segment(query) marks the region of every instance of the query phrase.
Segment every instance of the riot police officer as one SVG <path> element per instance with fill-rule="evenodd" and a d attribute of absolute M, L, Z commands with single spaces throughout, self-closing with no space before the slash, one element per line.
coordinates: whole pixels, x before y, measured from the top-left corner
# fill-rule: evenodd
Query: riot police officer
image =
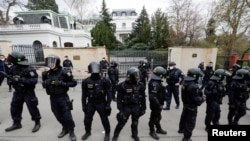
<path fill-rule="evenodd" d="M 8 84 L 12 85 L 15 91 L 13 93 L 13 97 L 11 103 L 11 114 L 13 121 L 14 122 L 12 126 L 4 130 L 6 131 L 6 132 L 21 128 L 22 128 L 21 122 L 22 118 L 23 105 L 24 103 L 25 102 L 31 115 L 31 120 L 35 121 L 35 125 L 33 129 L 32 128 L 32 132 L 37 132 L 40 128 L 40 121 L 41 117 L 40 112 L 38 108 L 38 100 L 35 94 L 35 87 L 38 81 L 38 75 L 35 69 L 31 67 L 30 66 L 23 53 L 15 52 L 13 52 L 8 55 L 7 60 L 12 63 L 13 63 L 12 69 L 10 71 L 11 78 L 7 80 Z"/>
<path fill-rule="evenodd" d="M 220 114 L 221 110 L 220 108 L 220 104 L 222 104 L 222 100 L 226 93 L 225 85 L 223 83 L 224 78 L 231 75 L 231 73 L 230 72 L 223 69 L 217 69 L 214 73 L 214 74 L 210 79 L 207 84 L 204 90 L 204 94 L 206 95 L 206 101 L 207 105 L 206 110 L 205 124 L 206 126 L 205 130 L 207 131 L 208 128 L 207 127 L 211 124 L 209 123 L 213 122 L 213 125 L 219 125 Z"/>
<path fill-rule="evenodd" d="M 210 79 L 210 78 L 214 73 L 213 67 L 213 63 L 211 61 L 206 67 L 206 69 L 204 71 L 204 76 L 203 76 L 201 89 L 204 89 L 207 83 Z"/>
<path fill-rule="evenodd" d="M 181 91 L 182 93 L 183 110 L 181 116 L 179 124 L 179 128 L 178 132 L 180 133 L 184 133 L 184 139 L 183 137 L 182 141 L 188 141 L 192 140 L 190 139 L 192 135 L 193 130 L 195 127 L 198 109 L 198 105 L 199 107 L 204 101 L 203 95 L 200 89 L 199 90 L 198 80 L 199 78 L 202 74 L 199 68 L 192 68 L 188 69 L 187 75 L 184 79 L 184 80 Z"/>
<path fill-rule="evenodd" d="M 112 96 L 111 83 L 109 79 L 100 75 L 101 71 L 100 63 L 93 61 L 88 66 L 88 70 L 90 74 L 91 72 L 91 76 L 82 81 L 82 109 L 85 114 L 84 121 L 85 129 L 86 133 L 82 136 L 82 140 L 86 140 L 91 134 L 91 128 L 93 117 L 96 111 L 97 111 L 101 118 L 102 123 L 105 130 L 105 134 L 104 141 L 109 141 L 110 137 L 110 123 L 108 117 L 111 113 L 111 108 L 110 103 L 111 105 Z"/>
<path fill-rule="evenodd" d="M 148 68 L 147 61 L 145 60 L 138 62 L 140 63 L 138 67 L 140 76 L 139 79 L 140 82 L 144 84 L 144 85 L 146 88 L 146 84 L 148 76 Z"/>
<path fill-rule="evenodd" d="M 119 80 L 119 71 L 117 67 L 118 65 L 119 64 L 115 61 L 111 61 L 110 66 L 108 69 L 108 75 L 111 82 L 112 88 L 112 97 L 113 101 L 116 101 L 116 88 L 118 84 Z"/>
<path fill-rule="evenodd" d="M 244 69 L 240 69 L 236 71 L 236 74 L 232 77 L 232 81 L 228 87 L 229 108 L 228 117 L 228 121 L 229 125 L 238 125 L 238 123 L 241 117 L 243 117 L 246 113 L 246 101 L 249 97 L 246 81 L 250 79 L 250 75 L 248 70 Z"/>
<path fill-rule="evenodd" d="M 51 109 L 59 123 L 62 125 L 62 129 L 61 133 L 58 135 L 58 139 L 63 137 L 67 134 L 69 133 L 69 138 L 70 136 L 71 141 L 76 141 L 76 137 L 74 131 L 75 124 L 72 116 L 71 111 L 73 108 L 73 101 L 69 99 L 68 93 L 69 87 L 74 87 L 77 85 L 77 81 L 74 79 L 72 74 L 70 71 L 64 70 L 62 66 L 60 66 L 60 62 L 61 62 L 60 58 L 56 55 L 51 54 L 53 55 L 49 55 L 45 58 L 45 62 L 46 66 L 50 68 L 48 71 L 44 71 L 42 74 L 42 81 L 43 88 L 47 89 L 46 90 L 46 93 L 51 96 L 50 97 Z"/>
<path fill-rule="evenodd" d="M 138 136 L 138 124 L 140 116 L 144 115 L 145 113 L 146 108 L 145 89 L 144 84 L 140 83 L 139 80 L 139 72 L 138 68 L 134 67 L 132 67 L 127 70 L 127 75 L 126 80 L 118 84 L 117 92 L 117 107 L 119 111 L 117 115 L 117 119 L 118 123 L 114 131 L 114 135 L 112 139 L 112 141 L 117 141 L 120 132 L 125 125 L 130 116 L 131 116 L 132 122 L 131 127 L 132 133 L 132 137 L 135 141 L 139 141 L 140 140 Z"/>
<path fill-rule="evenodd" d="M 230 71 L 232 75 L 231 76 L 227 76 L 226 79 L 226 87 L 227 91 L 228 91 L 231 81 L 232 83 L 232 78 L 236 73 L 237 70 L 241 69 L 241 66 L 238 64 L 233 64 L 233 65 Z"/>
<path fill-rule="evenodd" d="M 169 67 L 166 74 L 166 81 L 168 85 L 167 87 L 168 91 L 166 99 L 166 108 L 165 106 L 164 110 L 170 110 L 170 108 L 172 97 L 172 93 L 173 95 L 176 103 L 176 107 L 174 108 L 178 109 L 180 104 L 179 95 L 179 87 L 181 84 L 184 78 L 184 73 L 178 68 L 176 68 L 176 63 L 174 62 L 170 62 L 169 65 Z"/>
<path fill-rule="evenodd" d="M 161 118 L 162 118 L 161 113 L 163 106 L 166 94 L 166 90 L 162 83 L 162 79 L 165 75 L 167 70 L 160 66 L 158 66 L 154 68 L 153 73 L 150 77 L 151 78 L 148 84 L 149 99 L 151 112 L 149 123 L 150 132 L 149 135 L 153 138 L 157 140 L 159 140 L 159 138 L 157 134 L 155 133 L 162 134 L 167 134 L 167 132 L 163 130 L 160 124 Z M 156 126 L 156 130 L 155 132 L 155 128 Z"/>

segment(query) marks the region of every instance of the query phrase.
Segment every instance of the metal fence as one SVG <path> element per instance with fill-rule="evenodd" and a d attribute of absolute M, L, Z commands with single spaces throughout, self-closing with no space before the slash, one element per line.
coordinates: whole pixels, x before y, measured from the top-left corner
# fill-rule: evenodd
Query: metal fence
<path fill-rule="evenodd" d="M 34 65 L 39 66 L 44 65 L 44 54 L 42 45 L 13 45 L 12 47 L 12 51 L 15 51 L 24 53 L 24 54 L 28 60 L 28 62 L 32 65 Z"/>
<path fill-rule="evenodd" d="M 116 50 L 114 51 L 108 51 L 108 56 L 110 56 L 110 61 L 114 60 L 118 62 L 119 63 L 118 68 L 120 73 L 120 77 L 125 77 L 127 69 L 131 67 L 137 67 L 139 66 L 139 62 L 143 60 L 147 60 L 151 67 L 151 69 L 157 66 L 162 66 L 166 68 L 168 63 L 168 52 L 166 51 L 151 51 L 147 50 L 143 51 L 133 51 L 135 50 L 127 51 Z"/>

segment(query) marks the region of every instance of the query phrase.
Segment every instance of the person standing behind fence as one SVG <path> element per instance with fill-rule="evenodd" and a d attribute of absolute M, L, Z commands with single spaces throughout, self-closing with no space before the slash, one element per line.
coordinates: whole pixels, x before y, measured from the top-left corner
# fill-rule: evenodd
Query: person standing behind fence
<path fill-rule="evenodd" d="M 205 89 L 204 88 L 209 80 L 210 80 L 210 78 L 214 73 L 213 67 L 213 63 L 211 62 L 210 61 L 208 65 L 207 65 L 205 70 L 204 71 L 204 77 L 203 77 L 201 89 Z"/>
<path fill-rule="evenodd" d="M 0 54 L 0 71 L 5 72 L 3 73 L 9 74 L 12 66 L 14 65 L 6 59 L 4 55 Z M 8 84 L 9 88 L 9 92 L 13 91 L 12 90 L 12 84 Z M 7 79 L 9 79 L 8 77 Z"/>
<path fill-rule="evenodd" d="M 108 61 L 104 58 L 106 57 L 103 57 L 101 61 L 100 60 L 101 74 L 102 76 L 106 77 L 109 65 Z"/>
<path fill-rule="evenodd" d="M 111 61 L 110 66 L 108 69 L 108 74 L 110 81 L 111 79 L 112 91 L 112 97 L 113 101 L 116 101 L 116 95 L 115 97 L 116 93 L 116 88 L 119 82 L 119 72 L 118 67 L 117 69 L 118 63 L 115 61 Z"/>
<path fill-rule="evenodd" d="M 65 56 L 63 63 L 63 68 L 68 71 L 72 71 L 73 67 L 72 61 L 67 57 L 69 56 Z"/>

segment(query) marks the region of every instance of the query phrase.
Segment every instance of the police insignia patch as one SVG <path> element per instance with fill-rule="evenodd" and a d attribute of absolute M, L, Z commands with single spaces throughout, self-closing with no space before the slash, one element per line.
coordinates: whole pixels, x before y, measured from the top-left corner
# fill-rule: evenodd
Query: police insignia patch
<path fill-rule="evenodd" d="M 35 76 L 35 73 L 34 72 L 30 72 L 30 76 L 33 76 L 31 77 Z"/>

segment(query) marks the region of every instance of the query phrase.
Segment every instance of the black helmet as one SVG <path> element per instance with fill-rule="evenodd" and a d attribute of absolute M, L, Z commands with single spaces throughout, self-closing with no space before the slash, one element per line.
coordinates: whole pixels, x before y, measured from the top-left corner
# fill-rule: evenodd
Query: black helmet
<path fill-rule="evenodd" d="M 250 74 L 248 70 L 244 69 L 239 69 L 238 71 L 237 69 L 235 76 L 234 74 L 233 79 L 240 80 L 249 80 L 250 78 Z"/>
<path fill-rule="evenodd" d="M 213 77 L 212 75 L 210 79 L 213 80 L 217 80 L 222 81 L 223 80 L 225 76 L 231 76 L 231 73 L 228 71 L 224 69 L 217 69 L 214 73 Z"/>
<path fill-rule="evenodd" d="M 119 64 L 115 61 L 113 59 L 110 63 L 111 68 L 112 66 L 117 67 L 118 65 Z"/>
<path fill-rule="evenodd" d="M 50 55 L 48 55 L 45 59 L 45 65 L 51 69 L 53 70 L 54 69 L 58 68 L 60 65 L 61 60 L 60 60 L 59 56 L 52 54 Z"/>
<path fill-rule="evenodd" d="M 238 64 L 233 64 L 232 68 L 232 72 L 236 72 L 237 70 L 241 69 L 241 66 Z"/>
<path fill-rule="evenodd" d="M 176 63 L 172 61 L 173 62 L 169 62 L 169 64 L 167 65 L 172 66 L 176 65 Z"/>
<path fill-rule="evenodd" d="M 137 83 L 139 79 L 139 69 L 135 67 L 132 67 L 128 69 L 127 72 L 127 76 L 126 80 L 129 81 L 131 81 Z"/>
<path fill-rule="evenodd" d="M 166 73 L 166 69 L 160 66 L 158 66 L 154 68 L 153 73 L 152 75 L 151 73 L 151 79 L 156 80 L 161 80 L 164 76 Z"/>
<path fill-rule="evenodd" d="M 10 53 L 7 58 L 8 61 L 14 64 L 23 65 L 27 66 L 28 65 L 29 65 L 28 61 L 23 53 L 13 51 L 13 52 Z"/>
<path fill-rule="evenodd" d="M 100 63 L 96 62 L 97 61 L 93 61 L 89 63 L 91 64 L 88 65 L 88 72 L 93 74 L 94 73 L 100 73 L 101 72 L 101 68 Z"/>
<path fill-rule="evenodd" d="M 187 75 L 184 80 L 191 81 L 195 81 L 193 80 L 197 81 L 199 77 L 201 77 L 203 73 L 201 71 L 199 68 L 191 68 L 189 69 L 188 70 Z"/>
<path fill-rule="evenodd" d="M 242 69 L 245 69 L 249 71 L 250 73 L 250 67 L 248 66 L 243 66 Z"/>

